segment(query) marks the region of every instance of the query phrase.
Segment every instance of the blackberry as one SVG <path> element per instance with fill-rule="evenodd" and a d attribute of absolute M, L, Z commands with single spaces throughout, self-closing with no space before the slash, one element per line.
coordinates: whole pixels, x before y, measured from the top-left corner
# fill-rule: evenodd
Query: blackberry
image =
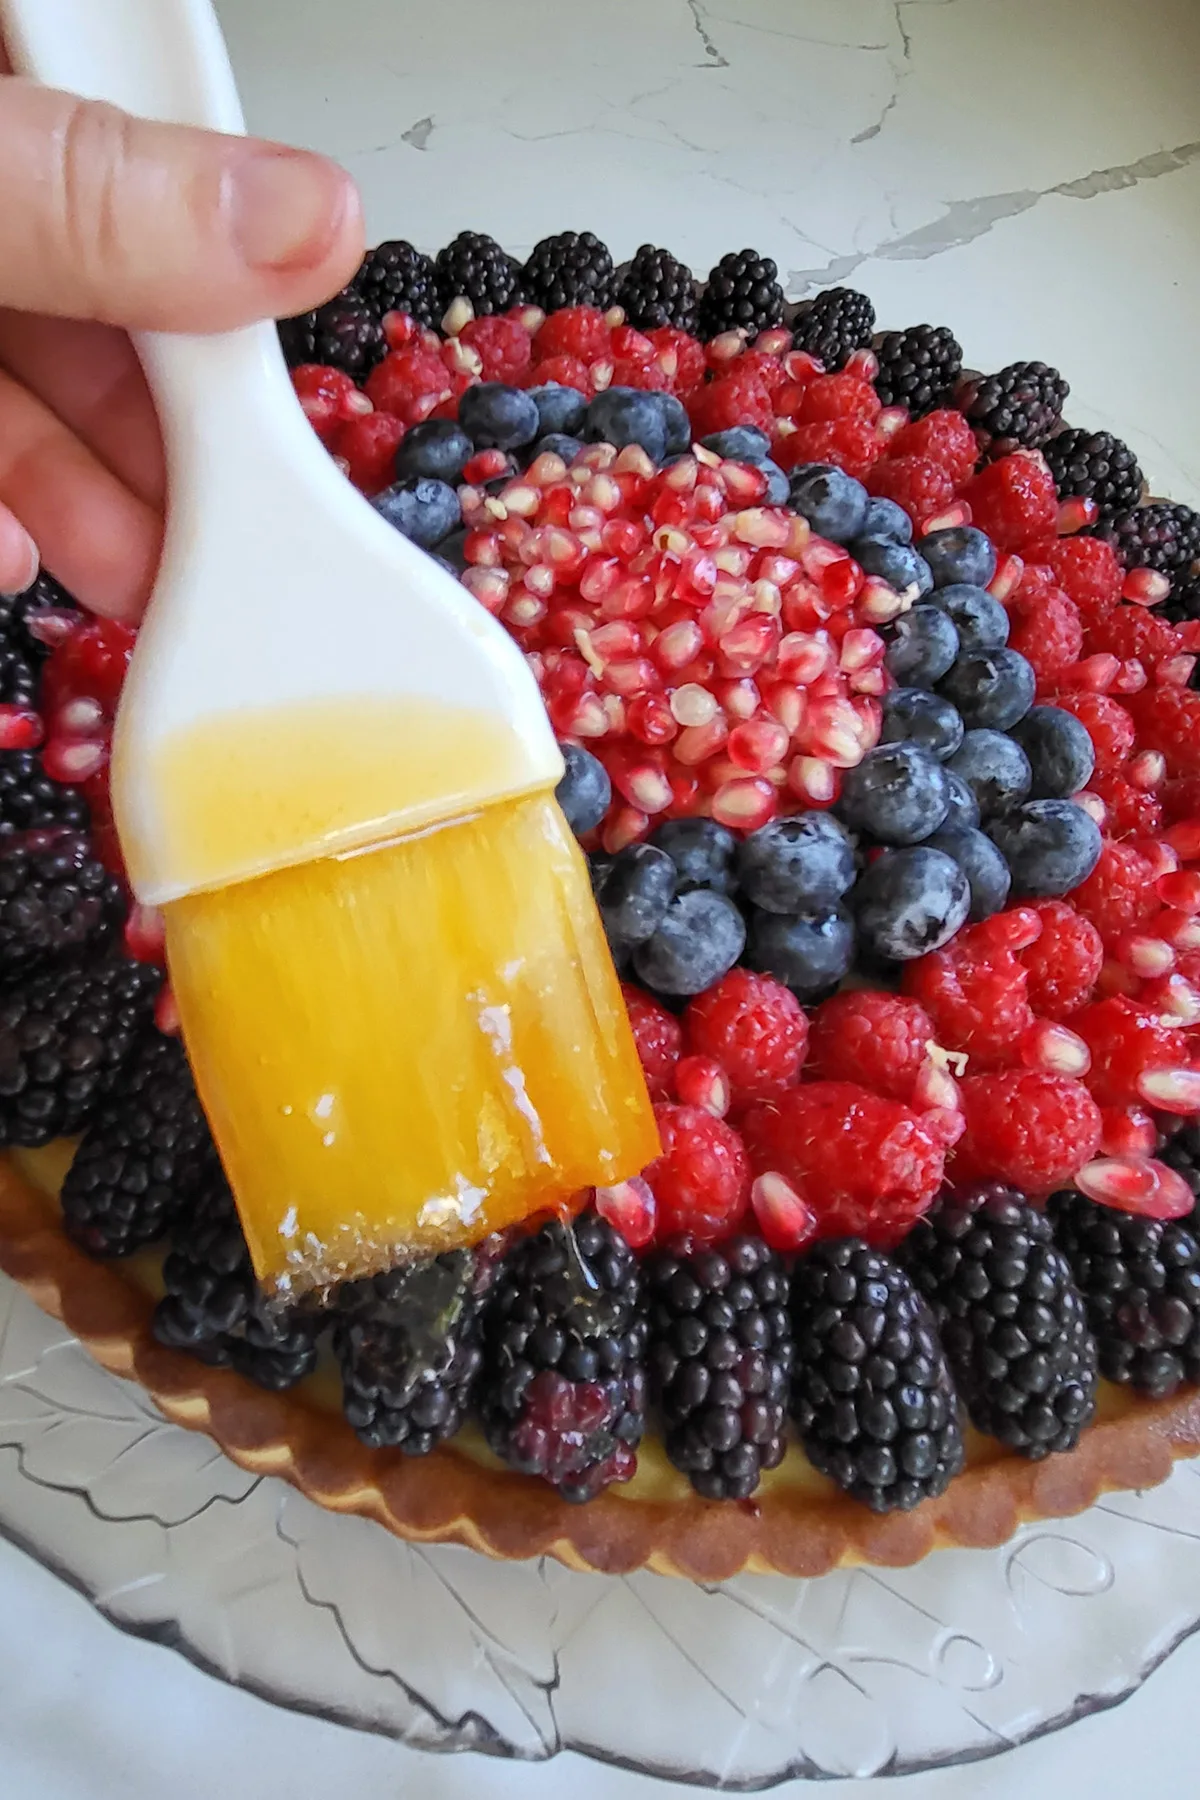
<path fill-rule="evenodd" d="M 1181 1125 L 1155 1153 L 1156 1157 L 1182 1177 L 1198 1200 L 1196 1207 L 1182 1222 L 1190 1231 L 1200 1234 L 1200 1123 L 1190 1122 Z"/>
<path fill-rule="evenodd" d="M 875 310 L 868 296 L 852 289 L 834 288 L 823 291 L 807 304 L 792 322 L 795 347 L 817 357 L 829 372 L 842 369 L 856 350 L 870 343 L 875 323 Z"/>
<path fill-rule="evenodd" d="M 1171 593 L 1166 600 L 1153 610 L 1173 624 L 1184 623 L 1200 617 L 1200 573 L 1194 573 L 1188 576 L 1178 576 L 1173 580 Z M 1198 662 L 1189 685 L 1195 687 L 1200 684 L 1200 662 Z"/>
<path fill-rule="evenodd" d="M 692 271 L 666 250 L 644 243 L 639 248 L 617 287 L 616 301 L 624 309 L 629 324 L 644 331 L 670 325 L 694 335 L 697 326 L 698 285 Z"/>
<path fill-rule="evenodd" d="M 880 367 L 874 386 L 884 406 L 905 406 L 915 418 L 947 405 L 962 368 L 962 348 L 948 327 L 923 324 L 902 331 L 885 333 L 874 345 Z"/>
<path fill-rule="evenodd" d="M 263 1387 L 275 1390 L 287 1389 L 310 1373 L 316 1363 L 316 1339 L 323 1320 L 319 1314 L 305 1312 L 268 1298 L 257 1285 L 234 1201 L 219 1167 L 213 1164 L 188 1208 L 171 1228 L 171 1249 L 162 1266 L 166 1292 L 153 1313 L 153 1333 L 161 1344 L 191 1353 L 211 1366 L 231 1367 Z"/>
<path fill-rule="evenodd" d="M 999 456 L 1018 446 L 1037 447 L 1045 443 L 1061 420 L 1063 406 L 1070 390 L 1067 382 L 1058 371 L 1040 361 L 1012 363 L 995 374 L 959 384 L 957 402 L 979 436 L 988 440 L 992 455 Z"/>
<path fill-rule="evenodd" d="M 433 261 L 406 240 L 389 240 L 368 251 L 351 285 L 367 306 L 378 324 L 389 311 L 405 312 L 423 325 L 434 327 L 440 317 L 437 283 Z"/>
<path fill-rule="evenodd" d="M 904 1247 L 904 1264 L 933 1307 L 948 1359 L 975 1427 L 1033 1460 L 1074 1448 L 1096 1409 L 1097 1347 L 1089 1329 L 1085 1306 L 1065 1254 L 1054 1245 L 1050 1220 L 1015 1191 L 995 1183 L 943 1202 L 915 1227 Z"/>
<path fill-rule="evenodd" d="M 316 311 L 313 330 L 313 362 L 338 369 L 355 379 L 363 379 L 386 353 L 387 346 L 379 320 L 370 306 L 359 299 L 350 297 L 336 299 Z"/>
<path fill-rule="evenodd" d="M 1068 428 L 1051 437 L 1042 448 L 1060 497 L 1077 496 L 1093 499 L 1099 507 L 1102 520 L 1136 506 L 1142 494 L 1143 476 L 1134 453 L 1128 445 L 1108 432 L 1091 432 L 1085 429 Z"/>
<path fill-rule="evenodd" d="M 6 980 L 48 958 L 88 946 L 94 949 L 111 936 L 124 908 L 120 884 L 90 852 L 87 837 L 82 833 L 53 831 L 0 841 L 0 975 Z"/>
<path fill-rule="evenodd" d="M 161 970 L 120 956 L 83 967 L 70 964 L 34 976 L 0 993 L 0 1144 L 36 1147 L 83 1129 L 120 1077 L 141 1034 L 151 1023 L 155 999 L 163 978 Z"/>
<path fill-rule="evenodd" d="M 78 608 L 72 596 L 51 576 L 43 570 L 27 589 L 15 595 L 0 595 L 0 644 L 18 655 L 37 673 L 49 654 L 51 646 L 36 635 L 36 624 L 39 616 L 48 610 L 76 612 Z"/>
<path fill-rule="evenodd" d="M 343 1380 L 343 1410 L 355 1433 L 370 1447 L 399 1445 L 410 1455 L 425 1455 L 460 1429 L 482 1362 L 480 1308 L 489 1262 L 466 1249 L 345 1285 L 338 1294 L 333 1341 Z"/>
<path fill-rule="evenodd" d="M 67 1233 L 90 1254 L 99 1258 L 124 1256 L 161 1237 L 193 1197 L 212 1168 L 215 1152 L 180 1041 L 152 1030 L 142 1041 L 116 1091 L 102 1104 L 79 1145 L 62 1188 L 61 1200 Z"/>
<path fill-rule="evenodd" d="M 16 833 L 56 827 L 85 832 L 91 822 L 87 799 L 79 788 L 55 782 L 44 774 L 37 753 L 30 751 L 0 751 L 0 842 Z"/>
<path fill-rule="evenodd" d="M 791 1407 L 808 1459 L 847 1492 L 879 1512 L 910 1509 L 924 1499 L 942 1494 L 963 1465 L 964 1448 L 954 1387 L 929 1308 L 898 1264 L 856 1238 L 822 1241 L 798 1261 L 792 1278 L 791 1309 L 795 1346 Z"/>
<path fill-rule="evenodd" d="M 697 334 L 706 341 L 730 330 L 744 330 L 752 337 L 762 330 L 780 324 L 784 314 L 784 297 L 775 262 L 750 248 L 728 253 L 711 270 L 698 307 Z"/>
<path fill-rule="evenodd" d="M 1182 1383 L 1200 1384 L 1200 1247 L 1194 1234 L 1177 1223 L 1140 1217 L 1097 1205 L 1074 1190 L 1054 1194 L 1047 1206 L 1059 1248 L 1065 1253 L 1084 1298 L 1090 1326 L 1098 1342 L 1100 1373 L 1107 1379 L 1159 1398 L 1172 1394 Z"/>
<path fill-rule="evenodd" d="M 470 301 L 476 316 L 504 313 L 520 299 L 521 266 L 488 234 L 462 230 L 435 258 L 435 275 L 439 308 L 443 314 L 454 299 L 463 296 Z"/>
<path fill-rule="evenodd" d="M 688 1475 L 694 1489 L 707 1499 L 746 1499 L 758 1485 L 762 1470 L 778 1466 L 785 1454 L 786 1411 L 792 1354 L 786 1278 L 781 1262 L 760 1238 L 737 1237 L 719 1249 L 686 1252 L 658 1251 L 643 1265 L 649 1303 L 648 1365 L 651 1393 L 665 1424 L 665 1449 L 671 1463 Z"/>
<path fill-rule="evenodd" d="M 483 1312 L 484 1366 L 477 1397 L 487 1440 L 493 1451 L 518 1472 L 543 1477 L 571 1501 L 590 1500 L 611 1482 L 629 1479 L 636 1469 L 636 1447 L 643 1433 L 646 1326 L 641 1310 L 640 1270 L 631 1250 L 614 1229 L 589 1210 L 568 1226 L 554 1220 L 516 1244 L 505 1259 Z"/>
<path fill-rule="evenodd" d="M 0 703 L 29 708 L 36 708 L 38 682 L 38 670 L 32 658 L 10 641 L 0 636 Z"/>
<path fill-rule="evenodd" d="M 570 305 L 589 305 L 605 311 L 612 303 L 615 283 L 613 259 L 607 247 L 591 232 L 568 232 L 541 239 L 522 268 L 521 281 L 525 298 L 548 313 Z"/>
<path fill-rule="evenodd" d="M 287 365 L 291 369 L 316 362 L 315 335 L 316 309 L 311 309 L 299 314 L 286 317 L 277 321 L 276 326 L 281 348 Z"/>
<path fill-rule="evenodd" d="M 1092 528 L 1092 534 L 1103 538 L 1110 543 L 1126 568 L 1147 567 L 1174 577 L 1189 573 L 1200 556 L 1200 515 L 1189 506 L 1167 502 L 1154 502 L 1145 506 L 1131 508 Z"/>

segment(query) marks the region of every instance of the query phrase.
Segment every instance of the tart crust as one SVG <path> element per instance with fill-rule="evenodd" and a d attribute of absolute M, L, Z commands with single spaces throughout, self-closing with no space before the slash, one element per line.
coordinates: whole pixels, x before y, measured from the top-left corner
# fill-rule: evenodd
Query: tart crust
<path fill-rule="evenodd" d="M 215 1369 L 157 1342 L 150 1331 L 154 1302 L 150 1287 L 119 1266 L 95 1264 L 71 1243 L 56 1218 L 53 1203 L 7 1156 L 0 1156 L 0 1265 L 44 1309 L 61 1319 L 105 1369 L 139 1382 L 167 1418 L 190 1429 L 205 1431 L 238 1465 L 257 1474 L 281 1476 L 325 1509 L 368 1516 L 408 1541 L 458 1543 L 505 1561 L 549 1554 L 574 1569 L 615 1574 L 642 1568 L 711 1583 L 745 1572 L 814 1577 L 851 1562 L 904 1567 L 940 1547 L 994 1547 L 1006 1541 L 1022 1521 L 1077 1514 L 1107 1491 L 1151 1487 L 1166 1479 L 1177 1457 L 1200 1454 L 1200 1389 L 1152 1402 L 1106 1387 L 1100 1416 L 1074 1452 L 1034 1463 L 1006 1453 L 972 1461 L 944 1495 L 908 1513 L 879 1517 L 825 1485 L 772 1483 L 751 1502 L 709 1502 L 695 1496 L 656 1498 L 610 1490 L 585 1506 L 571 1505 L 544 1484 L 448 1445 L 421 1459 L 362 1446 L 342 1417 L 298 1393 L 268 1394 L 229 1370 Z"/>

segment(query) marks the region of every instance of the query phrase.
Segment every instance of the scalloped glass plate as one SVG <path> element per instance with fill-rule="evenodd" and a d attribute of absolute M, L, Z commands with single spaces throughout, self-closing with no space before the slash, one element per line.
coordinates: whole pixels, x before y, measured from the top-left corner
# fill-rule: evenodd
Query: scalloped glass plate
<path fill-rule="evenodd" d="M 646 1573 L 614 1578 L 574 1573 L 555 1563 L 495 1563 L 462 1548 L 407 1545 L 367 1520 L 325 1512 L 281 1482 L 239 1471 L 205 1436 L 165 1422 L 138 1387 L 106 1373 L 8 1278 L 0 1275 L 0 1530 L 82 1590 L 117 1627 L 170 1643 L 208 1671 L 272 1700 L 431 1750 L 470 1750 L 540 1761 L 564 1749 L 701 1785 L 754 1790 L 794 1777 L 891 1775 L 990 1755 L 1126 1697 L 1200 1621 L 1200 1465 L 1185 1463 L 1153 1493 L 1114 1495 L 1077 1519 L 1026 1526 L 1000 1551 L 941 1551 L 910 1570 L 848 1569 L 808 1582 L 750 1575 L 709 1589 Z"/>

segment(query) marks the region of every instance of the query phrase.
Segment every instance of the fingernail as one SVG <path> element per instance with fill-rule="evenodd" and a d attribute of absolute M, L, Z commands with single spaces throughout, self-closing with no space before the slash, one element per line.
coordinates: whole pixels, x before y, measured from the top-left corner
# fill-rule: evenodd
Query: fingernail
<path fill-rule="evenodd" d="M 349 184 L 343 172 L 321 156 L 271 146 L 249 148 L 232 170 L 232 220 L 236 239 L 244 259 L 251 267 L 279 269 L 313 266 L 323 260 L 344 220 Z"/>
<path fill-rule="evenodd" d="M 36 543 L 15 518 L 5 515 L 0 533 L 0 556 L 6 569 L 10 574 L 11 587 L 5 583 L 3 592 L 22 593 L 31 586 L 37 577 L 40 567 L 40 557 Z"/>

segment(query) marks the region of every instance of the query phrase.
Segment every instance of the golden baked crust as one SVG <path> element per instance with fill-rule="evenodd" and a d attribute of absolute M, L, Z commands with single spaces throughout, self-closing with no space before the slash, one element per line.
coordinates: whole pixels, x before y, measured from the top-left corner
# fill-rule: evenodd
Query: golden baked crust
<path fill-rule="evenodd" d="M 1200 1390 L 1150 1402 L 1107 1389 L 1100 1416 L 1075 1452 L 1034 1464 L 1006 1453 L 972 1461 L 944 1496 L 908 1513 L 877 1517 L 824 1484 L 771 1483 L 753 1502 L 718 1503 L 675 1492 L 665 1499 L 613 1489 L 583 1507 L 564 1502 L 548 1486 L 449 1445 L 422 1459 L 362 1447 L 342 1418 L 302 1393 L 270 1395 L 228 1370 L 214 1369 L 156 1342 L 150 1328 L 154 1301 L 149 1288 L 119 1265 L 98 1265 L 73 1246 L 61 1228 L 53 1202 L 6 1157 L 0 1157 L 0 1266 L 71 1330 L 106 1369 L 139 1381 L 168 1419 L 209 1434 L 237 1464 L 258 1474 L 282 1476 L 326 1509 L 369 1516 L 405 1539 L 461 1543 L 502 1560 L 551 1555 L 574 1568 L 618 1574 L 641 1567 L 711 1582 L 745 1571 L 811 1577 L 853 1561 L 890 1566 L 910 1565 L 938 1546 L 987 1547 L 1003 1543 L 1023 1520 L 1078 1513 L 1108 1490 L 1152 1487 L 1167 1478 L 1175 1458 L 1200 1453 Z"/>

